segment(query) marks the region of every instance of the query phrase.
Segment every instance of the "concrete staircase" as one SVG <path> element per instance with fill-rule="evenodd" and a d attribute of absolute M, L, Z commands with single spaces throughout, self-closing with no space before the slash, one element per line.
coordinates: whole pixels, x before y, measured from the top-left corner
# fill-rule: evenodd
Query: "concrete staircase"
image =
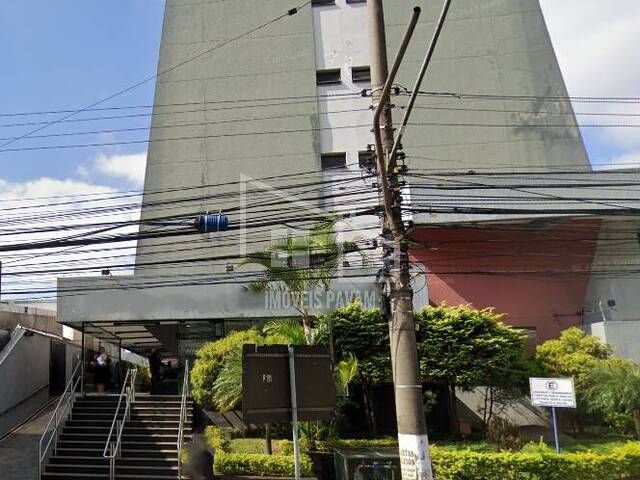
<path fill-rule="evenodd" d="M 153 396 L 138 394 L 131 410 L 131 419 L 126 421 L 123 433 L 121 458 L 116 459 L 116 471 L 115 478 L 119 480 L 140 479 L 154 480 L 177 479 L 177 442 L 180 413 L 181 396 Z M 76 400 L 73 407 L 72 416 L 64 425 L 54 452 L 43 470 L 42 480 L 65 479 L 88 480 L 109 479 L 109 460 L 103 457 L 103 452 L 118 401 L 118 396 L 87 396 Z M 187 405 L 187 420 L 185 424 L 185 443 L 190 438 L 192 431 L 192 416 L 193 404 L 190 398 Z"/>

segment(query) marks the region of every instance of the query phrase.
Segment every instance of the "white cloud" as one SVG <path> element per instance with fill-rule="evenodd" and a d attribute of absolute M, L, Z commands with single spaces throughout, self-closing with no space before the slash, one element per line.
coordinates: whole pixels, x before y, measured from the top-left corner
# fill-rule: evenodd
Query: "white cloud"
<path fill-rule="evenodd" d="M 94 165 L 95 170 L 101 173 L 112 177 L 123 178 L 136 187 L 142 187 L 144 183 L 147 153 L 143 153 L 129 154 L 101 155 L 95 160 Z"/>
<path fill-rule="evenodd" d="M 595 168 L 597 170 L 612 170 L 630 168 L 640 168 L 640 151 L 635 153 L 627 154 L 608 160 L 600 165 L 596 165 Z"/>
<path fill-rule="evenodd" d="M 640 24 L 640 2 L 635 0 L 540 0 L 540 2 L 562 72 L 570 94 L 574 96 L 640 96 L 640 66 L 636 46 Z M 635 128 L 603 128 L 597 130 L 601 140 L 619 149 L 640 149 L 640 136 Z M 577 112 L 639 113 L 638 105 L 576 103 L 575 108 Z M 579 117 L 580 123 L 623 123 L 627 121 L 637 123 L 639 119 L 603 116 L 599 117 Z"/>
<path fill-rule="evenodd" d="M 140 213 L 139 197 L 120 197 L 114 188 L 78 180 L 43 177 L 23 182 L 9 182 L 0 178 L 0 213 L 2 217 L 0 232 L 0 246 L 18 244 L 23 246 L 33 242 L 65 239 L 71 237 L 133 233 L 137 232 Z M 71 275 L 99 275 L 103 267 L 131 263 L 135 254 L 135 241 L 114 244 L 94 245 L 28 250 L 0 253 L 0 259 L 3 263 L 3 275 L 2 280 L 4 292 L 22 290 L 31 292 L 35 289 L 55 289 L 57 277 Z M 68 274 L 54 273 L 44 273 L 43 270 L 67 269 L 86 265 L 90 270 L 72 272 Z M 96 224 L 110 225 L 119 222 L 132 222 L 111 230 L 95 233 L 105 227 Z M 43 231 L 49 227 L 71 227 L 70 229 L 57 231 Z M 122 269 L 119 273 L 125 273 L 130 269 Z M 24 274 L 16 276 L 17 271 Z"/>

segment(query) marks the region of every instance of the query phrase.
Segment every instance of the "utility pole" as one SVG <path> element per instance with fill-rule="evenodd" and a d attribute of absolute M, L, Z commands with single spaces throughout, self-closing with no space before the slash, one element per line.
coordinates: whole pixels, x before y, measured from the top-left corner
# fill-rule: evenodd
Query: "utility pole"
<path fill-rule="evenodd" d="M 368 0 L 372 93 L 375 105 L 373 127 L 377 167 L 383 207 L 383 253 L 386 295 L 388 299 L 390 343 L 400 458 L 402 480 L 432 480 L 433 478 L 423 403 L 423 392 L 417 352 L 413 306 L 413 293 L 410 277 L 408 239 L 402 216 L 401 184 L 398 177 L 402 170 L 396 163 L 402 135 L 443 25 L 451 0 L 445 0 L 445 5 L 424 61 L 410 101 L 409 109 L 403 120 L 398 140 L 394 142 L 394 133 L 391 114 L 390 94 L 392 85 L 420 15 L 420 7 L 414 8 L 412 17 L 393 64 L 391 72 L 388 71 L 383 4 L 383 0 Z"/>

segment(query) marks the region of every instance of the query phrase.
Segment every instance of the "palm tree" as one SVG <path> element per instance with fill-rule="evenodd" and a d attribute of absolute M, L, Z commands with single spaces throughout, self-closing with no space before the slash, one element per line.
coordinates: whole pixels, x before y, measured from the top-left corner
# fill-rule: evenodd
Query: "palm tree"
<path fill-rule="evenodd" d="M 240 404 L 242 397 L 242 344 L 237 344 L 225 359 L 222 367 L 213 385 L 212 399 L 217 409 L 221 412 L 226 412 L 235 408 Z M 298 320 L 277 320 L 268 323 L 264 328 L 264 336 L 258 336 L 252 340 L 258 344 L 305 344 L 306 340 L 303 329 Z M 271 425 L 266 423 L 265 430 L 266 449 L 268 454 L 272 454 Z"/>
<path fill-rule="evenodd" d="M 362 253 L 355 242 L 338 242 L 334 230 L 336 220 L 332 219 L 313 225 L 306 236 L 291 237 L 273 244 L 264 250 L 249 254 L 240 265 L 252 264 L 264 267 L 262 278 L 250 284 L 252 290 L 262 292 L 269 288 L 279 289 L 288 293 L 292 300 L 293 306 L 301 316 L 307 345 L 313 343 L 312 318 L 304 299 L 309 291 L 320 286 L 328 291 L 331 280 L 347 254 L 354 252 Z"/>
<path fill-rule="evenodd" d="M 271 337 L 278 337 L 282 338 L 284 343 L 295 345 L 302 345 L 307 343 L 305 332 L 302 325 L 298 319 L 278 319 L 266 323 L 262 330 L 264 334 Z"/>
<path fill-rule="evenodd" d="M 593 370 L 588 379 L 588 387 L 586 398 L 590 410 L 598 412 L 623 412 L 633 417 L 636 438 L 640 440 L 640 366 L 629 360 L 611 359 L 603 362 Z"/>
<path fill-rule="evenodd" d="M 345 395 L 348 395 L 348 385 L 354 381 L 358 374 L 358 370 L 359 366 L 357 358 L 352 354 L 350 354 L 338 363 L 335 368 L 335 372 L 337 383 L 342 389 Z"/>

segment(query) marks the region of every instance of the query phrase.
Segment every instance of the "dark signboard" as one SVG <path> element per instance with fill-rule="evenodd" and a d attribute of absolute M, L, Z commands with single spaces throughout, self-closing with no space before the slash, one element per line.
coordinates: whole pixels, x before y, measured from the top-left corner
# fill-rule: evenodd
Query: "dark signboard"
<path fill-rule="evenodd" d="M 291 421 L 291 391 L 289 363 L 289 351 L 286 345 L 248 345 L 243 345 L 243 419 L 246 424 L 277 423 L 285 423 Z M 336 396 L 331 359 L 326 347 L 313 345 L 309 346 L 293 346 L 298 420 L 329 420 L 334 416 Z"/>

